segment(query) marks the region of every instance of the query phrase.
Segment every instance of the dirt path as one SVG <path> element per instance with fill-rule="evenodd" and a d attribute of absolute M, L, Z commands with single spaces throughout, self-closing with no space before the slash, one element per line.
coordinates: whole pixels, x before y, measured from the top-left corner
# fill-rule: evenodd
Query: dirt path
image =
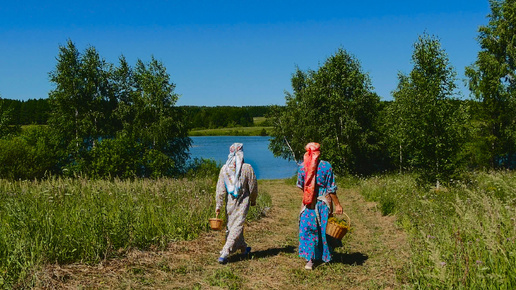
<path fill-rule="evenodd" d="M 403 267 L 408 258 L 407 244 L 405 234 L 395 226 L 394 217 L 382 217 L 376 208 L 376 204 L 365 202 L 361 196 L 352 190 L 342 190 L 338 193 L 345 212 L 351 217 L 354 230 L 344 238 L 344 247 L 336 249 L 332 263 L 318 265 L 312 272 L 304 269 L 304 262 L 297 254 L 297 219 L 301 197 L 298 189 L 294 186 L 286 184 L 284 180 L 260 181 L 259 190 L 271 194 L 273 205 L 267 216 L 247 226 L 245 230 L 246 240 L 252 248 L 251 257 L 230 256 L 228 265 L 219 265 L 216 260 L 223 241 L 222 232 L 208 233 L 193 241 L 174 243 L 165 251 L 133 251 L 126 258 L 109 260 L 99 265 L 89 266 L 78 264 L 62 266 L 49 266 L 38 274 L 40 288 L 98 289 L 96 288 L 138 289 L 306 289 L 314 287 L 321 289 L 398 289 L 403 287 L 403 281 L 398 281 L 396 275 Z"/>

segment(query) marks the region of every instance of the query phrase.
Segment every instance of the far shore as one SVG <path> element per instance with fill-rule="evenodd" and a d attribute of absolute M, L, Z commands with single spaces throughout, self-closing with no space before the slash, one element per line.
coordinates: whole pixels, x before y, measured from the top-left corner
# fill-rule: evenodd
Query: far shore
<path fill-rule="evenodd" d="M 274 127 L 253 126 L 255 127 L 240 127 L 226 128 L 208 129 L 204 129 L 192 130 L 188 133 L 190 137 L 195 136 L 268 136 L 270 131 Z"/>

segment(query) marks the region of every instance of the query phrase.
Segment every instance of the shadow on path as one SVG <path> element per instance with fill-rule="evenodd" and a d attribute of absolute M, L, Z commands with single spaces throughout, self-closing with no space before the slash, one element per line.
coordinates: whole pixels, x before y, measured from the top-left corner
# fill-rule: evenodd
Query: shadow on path
<path fill-rule="evenodd" d="M 350 265 L 359 265 L 359 266 L 363 265 L 368 258 L 368 256 L 362 253 L 356 252 L 354 253 L 333 253 L 332 256 L 332 261 L 329 263 L 340 263 Z"/>
<path fill-rule="evenodd" d="M 228 259 L 228 262 L 233 262 L 240 261 L 245 259 L 258 258 L 264 258 L 269 257 L 276 256 L 280 253 L 294 253 L 296 249 L 296 247 L 292 246 L 285 246 L 287 247 L 277 248 L 273 248 L 265 250 L 259 251 L 251 251 L 251 253 L 250 254 L 246 256 L 242 254 L 231 255 Z"/>

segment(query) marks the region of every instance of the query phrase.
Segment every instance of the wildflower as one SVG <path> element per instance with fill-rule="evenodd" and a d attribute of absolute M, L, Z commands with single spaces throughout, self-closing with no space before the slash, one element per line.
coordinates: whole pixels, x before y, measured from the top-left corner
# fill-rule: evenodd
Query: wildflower
<path fill-rule="evenodd" d="M 446 262 L 443 261 L 439 264 L 443 267 L 446 265 Z"/>
<path fill-rule="evenodd" d="M 482 264 L 482 261 L 478 260 L 476 260 L 476 264 L 478 265 Z"/>

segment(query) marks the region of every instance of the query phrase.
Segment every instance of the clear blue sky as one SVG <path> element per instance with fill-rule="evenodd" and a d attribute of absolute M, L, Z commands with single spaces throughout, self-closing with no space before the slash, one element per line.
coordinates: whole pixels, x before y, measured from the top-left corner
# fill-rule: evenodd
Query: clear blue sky
<path fill-rule="evenodd" d="M 116 64 L 122 53 L 133 66 L 138 59 L 149 61 L 152 55 L 164 63 L 180 97 L 178 105 L 281 105 L 285 103 L 285 91 L 291 91 L 290 78 L 297 65 L 301 70 L 316 69 L 339 48 L 345 49 L 361 62 L 363 70 L 369 74 L 376 92 L 385 100 L 391 99 L 391 91 L 396 88 L 398 72 L 409 73 L 412 67 L 411 56 L 416 38 L 425 32 L 439 38 L 460 78 L 464 78 L 464 67 L 475 61 L 479 48 L 477 40 L 479 26 L 487 24 L 487 16 L 490 12 L 488 0 L 417 0 L 387 1 L 381 0 L 341 1 L 271 1 L 267 0 L 211 1 L 156 1 L 152 0 L 142 1 L 38 1 L 28 0 L 24 1 L 4 1 L 0 6 L 0 97 L 19 100 L 46 98 L 53 87 L 48 78 L 48 73 L 54 69 L 59 46 L 71 39 L 82 53 L 87 46 L 93 46 L 106 61 Z"/>

